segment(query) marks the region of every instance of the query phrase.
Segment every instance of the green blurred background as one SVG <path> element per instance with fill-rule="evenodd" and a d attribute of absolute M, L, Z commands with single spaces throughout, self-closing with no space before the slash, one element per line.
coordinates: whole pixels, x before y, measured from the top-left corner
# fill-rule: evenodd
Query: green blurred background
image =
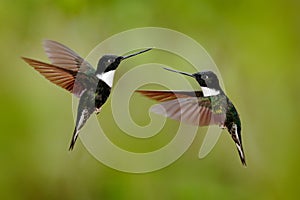
<path fill-rule="evenodd" d="M 0 0 L 0 42 L 1 46 L 0 89 L 1 130 L 0 139 L 0 199 L 7 199 L 297 199 L 299 195 L 300 175 L 299 138 L 299 86 L 300 20 L 299 16 L 300 2 L 295 0 L 275 0 L 265 1 L 255 0 L 241 1 L 237 0 L 171 1 L 156 0 L 147 2 L 112 0 L 108 1 L 64 0 L 45 1 L 37 0 Z M 20 55 L 46 60 L 41 44 L 42 39 L 52 39 L 62 42 L 84 56 L 101 41 L 116 33 L 129 29 L 143 26 L 157 26 L 173 29 L 187 34 L 204 46 L 216 63 L 222 74 L 227 92 L 239 110 L 243 124 L 243 137 L 248 164 L 248 168 L 242 168 L 235 147 L 225 130 L 214 149 L 206 158 L 200 160 L 196 157 L 203 138 L 200 131 L 190 149 L 178 160 L 170 166 L 161 170 L 146 174 L 127 174 L 106 167 L 93 158 L 78 141 L 73 153 L 66 151 L 73 130 L 72 97 L 63 90 L 51 84 L 21 60 Z"/>

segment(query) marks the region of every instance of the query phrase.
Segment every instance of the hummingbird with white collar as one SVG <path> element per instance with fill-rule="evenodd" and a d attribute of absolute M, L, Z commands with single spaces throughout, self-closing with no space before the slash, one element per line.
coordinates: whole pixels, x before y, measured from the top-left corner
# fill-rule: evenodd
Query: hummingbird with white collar
<path fill-rule="evenodd" d="M 72 50 L 64 45 L 55 41 L 49 40 L 45 40 L 43 43 L 44 50 L 51 63 L 51 64 L 28 58 L 23 57 L 21 58 L 47 79 L 53 83 L 65 89 L 73 94 L 80 99 L 77 111 L 76 123 L 71 142 L 69 150 L 73 149 L 79 133 L 82 128 L 92 113 L 98 114 L 101 108 L 108 98 L 110 94 L 113 82 L 115 72 L 121 62 L 126 59 L 151 50 L 153 48 L 149 48 L 136 53 L 125 56 L 111 55 L 105 55 L 100 58 L 96 70 L 85 60 Z"/>
<path fill-rule="evenodd" d="M 154 90 L 156 91 L 148 90 L 136 90 L 141 94 L 162 103 L 155 105 L 151 108 L 151 111 L 157 114 L 163 115 L 172 119 L 185 122 L 192 125 L 201 126 L 218 125 L 223 129 L 227 129 L 235 143 L 241 161 L 244 166 L 246 166 L 245 156 L 242 143 L 241 132 L 241 121 L 238 113 L 235 107 L 220 86 L 218 78 L 214 72 L 210 71 L 196 72 L 198 73 L 191 74 L 184 72 L 174 70 L 167 68 L 163 68 L 166 70 L 185 75 L 194 78 L 199 84 L 202 91 L 172 91 Z"/>

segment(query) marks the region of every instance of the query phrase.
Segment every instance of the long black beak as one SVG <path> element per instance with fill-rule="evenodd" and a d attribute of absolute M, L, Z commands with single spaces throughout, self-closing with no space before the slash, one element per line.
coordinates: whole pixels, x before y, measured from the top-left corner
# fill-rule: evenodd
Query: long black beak
<path fill-rule="evenodd" d="M 121 61 L 122 60 L 124 60 L 131 57 L 138 55 L 151 50 L 153 48 L 150 48 L 143 50 L 139 52 L 132 54 L 122 57 Z"/>
<path fill-rule="evenodd" d="M 163 69 L 173 72 L 174 72 L 188 76 L 193 77 L 195 76 L 192 74 L 191 74 L 184 72 L 178 71 L 171 69 L 163 67 Z"/>

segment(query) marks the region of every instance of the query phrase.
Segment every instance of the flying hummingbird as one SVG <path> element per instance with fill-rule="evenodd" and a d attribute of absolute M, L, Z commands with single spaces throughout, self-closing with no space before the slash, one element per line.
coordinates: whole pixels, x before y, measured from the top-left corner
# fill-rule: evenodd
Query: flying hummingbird
<path fill-rule="evenodd" d="M 205 71 L 192 74 L 187 73 L 166 68 L 164 69 L 195 78 L 203 91 L 168 91 L 158 90 L 154 91 L 148 90 L 138 90 L 136 91 L 150 98 L 162 103 L 155 105 L 151 108 L 151 111 L 157 114 L 163 115 L 172 119 L 183 121 L 189 124 L 200 126 L 218 125 L 223 129 L 227 129 L 236 145 L 242 165 L 246 166 L 246 162 L 242 144 L 241 131 L 241 123 L 238 112 L 233 104 L 221 88 L 217 77 L 215 73 L 211 71 Z"/>
<path fill-rule="evenodd" d="M 139 52 L 125 56 L 111 55 L 105 55 L 100 58 L 96 70 L 90 64 L 71 49 L 55 41 L 49 40 L 45 40 L 43 43 L 44 50 L 51 63 L 51 64 L 28 58 L 22 57 L 22 59 L 30 65 L 47 79 L 53 83 L 63 88 L 72 93 L 77 97 L 80 98 L 77 112 L 76 123 L 69 150 L 72 150 L 78 137 L 79 132 L 86 122 L 92 113 L 98 114 L 102 106 L 106 101 L 110 94 L 111 89 L 115 72 L 121 61 L 145 52 L 151 50 L 151 48 L 149 48 Z"/>

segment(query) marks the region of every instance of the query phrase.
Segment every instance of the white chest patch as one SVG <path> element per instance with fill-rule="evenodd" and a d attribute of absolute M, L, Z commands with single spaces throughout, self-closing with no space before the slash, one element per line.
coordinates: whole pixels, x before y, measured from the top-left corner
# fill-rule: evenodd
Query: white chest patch
<path fill-rule="evenodd" d="M 109 86 L 112 87 L 113 83 L 114 76 L 115 72 L 115 70 L 114 70 L 100 74 L 97 75 L 97 79 L 98 78 L 103 81 Z"/>
<path fill-rule="evenodd" d="M 201 87 L 202 91 L 204 95 L 204 97 L 213 96 L 215 96 L 220 94 L 220 91 L 218 90 L 213 89 L 206 87 Z"/>

